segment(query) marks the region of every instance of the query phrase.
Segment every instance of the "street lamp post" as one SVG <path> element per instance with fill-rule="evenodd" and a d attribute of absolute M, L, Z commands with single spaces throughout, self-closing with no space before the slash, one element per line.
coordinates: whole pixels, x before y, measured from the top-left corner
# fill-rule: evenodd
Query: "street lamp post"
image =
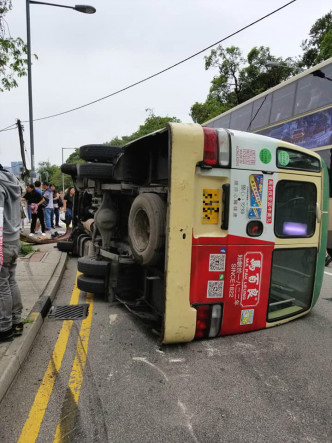
<path fill-rule="evenodd" d="M 28 89 L 29 111 L 29 121 L 30 141 L 31 163 L 31 178 L 36 178 L 35 169 L 34 146 L 33 117 L 32 90 L 31 58 L 31 46 L 30 23 L 30 4 L 35 4 L 51 6 L 72 9 L 83 13 L 92 14 L 96 12 L 96 10 L 94 7 L 87 5 L 81 5 L 69 6 L 50 3 L 42 2 L 31 0 L 26 0 L 26 14 L 27 36 L 27 48 L 28 70 Z"/>

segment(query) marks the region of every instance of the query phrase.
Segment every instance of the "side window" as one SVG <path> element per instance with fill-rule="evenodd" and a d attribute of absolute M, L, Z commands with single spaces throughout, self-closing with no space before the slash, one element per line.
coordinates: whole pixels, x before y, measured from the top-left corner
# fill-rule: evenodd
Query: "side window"
<path fill-rule="evenodd" d="M 254 130 L 268 125 L 272 98 L 272 94 L 269 94 L 257 100 L 253 103 L 252 120 L 250 127 L 250 130 Z"/>
<path fill-rule="evenodd" d="M 332 149 L 322 149 L 324 150 L 316 151 L 321 157 L 322 157 L 326 164 L 328 170 L 330 182 L 330 192 L 329 197 L 332 198 Z"/>
<path fill-rule="evenodd" d="M 312 183 L 296 181 L 283 180 L 278 183 L 276 188 L 275 211 L 275 235 L 280 238 L 312 237 L 315 233 L 316 219 L 316 209 L 317 193 L 316 186 Z"/>
<path fill-rule="evenodd" d="M 252 104 L 249 104 L 238 109 L 231 113 L 231 117 L 230 126 L 231 129 L 247 131 L 250 124 L 252 109 Z"/>
<path fill-rule="evenodd" d="M 295 88 L 296 84 L 292 83 L 277 90 L 273 92 L 272 107 L 271 112 L 270 123 L 277 122 L 289 118 L 292 114 L 293 106 L 295 95 Z"/>
<path fill-rule="evenodd" d="M 298 81 L 298 86 L 296 96 L 295 114 L 300 114 L 308 111 L 313 110 L 332 103 L 332 87 L 331 83 L 332 77 L 332 64 L 331 64 L 321 69 L 315 71 L 299 80 Z"/>

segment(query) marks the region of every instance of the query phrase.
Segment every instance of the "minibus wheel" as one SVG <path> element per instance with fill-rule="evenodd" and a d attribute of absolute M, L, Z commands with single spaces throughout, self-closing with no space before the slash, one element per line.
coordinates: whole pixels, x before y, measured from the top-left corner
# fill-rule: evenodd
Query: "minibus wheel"
<path fill-rule="evenodd" d="M 136 197 L 131 207 L 129 215 L 128 224 L 129 241 L 133 256 L 137 262 L 143 265 L 154 265 L 158 263 L 162 257 L 164 247 L 166 219 L 166 204 L 159 195 L 152 193 L 143 193 Z"/>
<path fill-rule="evenodd" d="M 98 260 L 94 257 L 82 257 L 78 259 L 78 271 L 83 273 L 84 275 L 100 277 L 104 277 L 108 275 L 109 274 L 110 266 L 110 262 L 103 260 Z"/>
<path fill-rule="evenodd" d="M 81 158 L 87 161 L 94 162 L 113 162 L 116 157 L 122 152 L 122 148 L 115 146 L 111 146 L 96 144 L 87 145 L 80 147 L 80 158 Z"/>
<path fill-rule="evenodd" d="M 77 176 L 77 164 L 75 163 L 65 163 L 61 165 L 61 169 L 60 167 L 62 173 L 73 176 L 73 177 Z"/>
<path fill-rule="evenodd" d="M 105 180 L 109 180 L 113 178 L 113 172 L 114 166 L 110 163 L 83 163 L 77 165 L 78 173 L 78 178 L 85 178 Z"/>

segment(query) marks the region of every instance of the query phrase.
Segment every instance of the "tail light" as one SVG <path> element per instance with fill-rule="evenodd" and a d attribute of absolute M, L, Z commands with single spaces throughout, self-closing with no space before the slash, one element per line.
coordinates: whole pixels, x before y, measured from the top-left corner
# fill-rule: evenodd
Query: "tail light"
<path fill-rule="evenodd" d="M 217 165 L 218 154 L 217 152 L 218 144 L 218 140 L 217 131 L 211 128 L 207 128 L 203 127 L 204 135 L 204 155 L 203 160 L 205 164 L 210 165 Z"/>
<path fill-rule="evenodd" d="M 221 327 L 222 315 L 223 309 L 221 304 L 204 304 L 200 305 L 195 305 L 197 312 L 196 327 L 195 338 L 212 338 L 218 336 L 220 332 Z"/>
<path fill-rule="evenodd" d="M 216 129 L 205 127 L 203 128 L 204 136 L 204 149 L 203 162 L 208 165 L 213 166 L 230 167 L 230 138 L 228 132 L 224 129 Z"/>

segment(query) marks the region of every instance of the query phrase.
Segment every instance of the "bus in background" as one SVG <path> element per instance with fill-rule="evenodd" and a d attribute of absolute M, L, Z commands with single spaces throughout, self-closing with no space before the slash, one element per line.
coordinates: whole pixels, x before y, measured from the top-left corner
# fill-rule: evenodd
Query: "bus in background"
<path fill-rule="evenodd" d="M 76 194 L 74 217 L 77 221 L 72 237 L 81 245 L 77 250 L 87 249 L 89 257 L 78 258 L 78 288 L 86 292 L 100 292 L 123 304 L 139 317 L 151 320 L 163 343 L 187 342 L 197 338 L 211 338 L 223 335 L 246 332 L 277 325 L 309 313 L 318 299 L 323 279 L 328 217 L 328 176 L 325 162 L 315 153 L 289 143 L 264 136 L 225 129 L 204 128 L 200 125 L 171 123 L 168 127 L 134 141 L 121 148 L 110 149 L 93 145 L 80 148 L 81 156 L 91 162 L 74 165 Z"/>
<path fill-rule="evenodd" d="M 238 130 L 253 132 L 286 141 L 317 152 L 325 160 L 329 173 L 329 186 L 330 190 L 329 211 L 330 215 L 329 220 L 327 249 L 332 258 L 332 58 L 323 62 L 282 83 L 214 118 L 203 124 L 203 126 L 219 128 L 220 127 Z"/>

